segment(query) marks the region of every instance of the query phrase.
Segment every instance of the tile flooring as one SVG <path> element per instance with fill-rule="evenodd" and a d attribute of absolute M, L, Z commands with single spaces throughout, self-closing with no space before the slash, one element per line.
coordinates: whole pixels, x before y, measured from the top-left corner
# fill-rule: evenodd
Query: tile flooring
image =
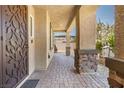
<path fill-rule="evenodd" d="M 86 73 L 76 74 L 74 70 L 75 69 L 74 66 L 74 60 L 72 56 L 65 56 L 64 54 L 60 53 L 56 53 L 53 58 L 48 68 L 48 70 L 44 71 L 37 71 L 32 74 L 29 79 L 40 79 L 40 80 L 37 85 L 36 88 L 108 88 L 109 86 L 107 80 L 108 73 L 108 69 L 105 67 L 101 65 L 99 65 L 98 70 L 97 72 L 93 73 Z"/>

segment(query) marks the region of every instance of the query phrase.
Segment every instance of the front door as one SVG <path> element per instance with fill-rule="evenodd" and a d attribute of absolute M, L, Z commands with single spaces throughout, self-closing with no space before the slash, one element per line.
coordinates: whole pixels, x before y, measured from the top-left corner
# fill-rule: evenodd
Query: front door
<path fill-rule="evenodd" d="M 28 24 L 27 15 L 27 7 L 25 6 L 18 6 L 11 5 L 9 6 L 1 6 L 2 9 L 1 14 L 2 23 L 1 24 L 3 41 L 2 39 L 2 47 L 3 45 L 2 52 L 2 78 L 3 84 L 2 82 L 2 87 L 14 87 L 27 76 L 28 72 L 28 35 L 27 22 Z"/>

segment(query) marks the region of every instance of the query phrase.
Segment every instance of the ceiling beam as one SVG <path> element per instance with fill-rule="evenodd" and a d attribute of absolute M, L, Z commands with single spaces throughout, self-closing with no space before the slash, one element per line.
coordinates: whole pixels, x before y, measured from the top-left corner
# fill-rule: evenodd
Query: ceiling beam
<path fill-rule="evenodd" d="M 77 5 L 75 6 L 73 11 L 74 11 L 71 17 L 68 22 L 66 28 L 66 32 L 68 30 L 72 23 L 75 17 L 75 16 L 78 12 L 81 7 L 81 5 Z"/>
<path fill-rule="evenodd" d="M 53 30 L 53 32 L 66 32 L 66 30 Z"/>

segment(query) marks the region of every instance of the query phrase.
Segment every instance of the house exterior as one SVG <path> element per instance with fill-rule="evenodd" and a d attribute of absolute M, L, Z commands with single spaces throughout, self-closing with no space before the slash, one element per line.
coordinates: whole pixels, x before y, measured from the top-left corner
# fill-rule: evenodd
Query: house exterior
<path fill-rule="evenodd" d="M 87 5 L 83 5 L 57 6 L 51 5 L 53 6 L 37 5 L 32 6 L 16 5 L 8 5 L 2 6 L 1 4 L 0 9 L 0 36 L 1 34 L 0 47 L 0 87 L 20 87 L 30 76 L 34 71 L 39 71 L 46 70 L 48 69 L 54 54 L 54 41 L 52 35 L 53 32 L 63 31 L 66 32 L 66 44 L 65 48 L 67 53 L 69 52 L 70 44 L 70 36 L 69 32 L 75 24 L 77 33 L 76 45 L 75 50 L 77 51 L 75 57 L 75 67 L 77 72 L 80 72 L 80 63 L 78 57 L 80 58 L 80 56 L 83 50 L 93 50 L 93 52 L 96 48 L 96 12 L 99 6 L 95 5 L 93 6 Z M 115 53 L 115 58 L 119 59 L 124 59 L 124 46 L 123 48 L 124 42 L 124 17 L 123 13 L 124 9 L 124 6 L 120 6 L 119 5 L 115 6 L 116 21 L 115 26 L 115 35 L 116 41 L 115 48 L 116 46 Z M 114 77 L 118 77 L 121 79 L 116 78 L 112 78 L 112 73 L 110 72 L 109 82 L 111 87 L 122 87 L 124 86 L 123 79 L 124 72 L 119 69 L 115 69 L 116 65 L 111 64 L 109 59 L 107 60 L 107 64 L 106 66 L 112 71 L 114 71 Z M 112 64 L 115 61 L 117 61 L 119 65 L 124 60 L 119 61 L 121 60 L 112 60 Z M 115 82 L 115 85 L 113 85 L 113 82 Z M 122 69 L 122 65 L 121 66 Z"/>

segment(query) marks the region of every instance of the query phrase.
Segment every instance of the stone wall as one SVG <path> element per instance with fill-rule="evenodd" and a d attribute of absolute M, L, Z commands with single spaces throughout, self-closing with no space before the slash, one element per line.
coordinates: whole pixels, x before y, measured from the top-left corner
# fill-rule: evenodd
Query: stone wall
<path fill-rule="evenodd" d="M 124 6 L 120 5 L 116 5 L 118 6 L 114 6 L 116 7 L 115 10 L 115 42 L 116 40 L 115 45 L 115 57 L 117 58 L 124 59 Z"/>

